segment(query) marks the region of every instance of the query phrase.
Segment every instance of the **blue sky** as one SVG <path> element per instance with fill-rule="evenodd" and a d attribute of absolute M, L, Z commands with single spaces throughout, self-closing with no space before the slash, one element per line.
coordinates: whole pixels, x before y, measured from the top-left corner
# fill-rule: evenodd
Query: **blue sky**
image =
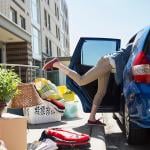
<path fill-rule="evenodd" d="M 71 55 L 80 37 L 101 37 L 120 38 L 122 41 L 122 47 L 124 47 L 126 42 L 130 39 L 131 36 L 139 30 L 148 25 L 150 25 L 150 0 L 66 0 L 68 6 L 69 16 L 70 43 L 71 53 Z"/>

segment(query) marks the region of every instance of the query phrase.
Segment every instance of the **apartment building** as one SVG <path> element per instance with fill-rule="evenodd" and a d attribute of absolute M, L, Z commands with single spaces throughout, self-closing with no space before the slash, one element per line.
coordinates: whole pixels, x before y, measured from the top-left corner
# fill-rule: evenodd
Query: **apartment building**
<path fill-rule="evenodd" d="M 32 58 L 31 39 L 31 28 L 30 9 L 28 1 L 25 2 L 24 0 L 0 0 L 0 47 L 0 63 L 22 64 L 32 64 Z"/>
<path fill-rule="evenodd" d="M 67 6 L 65 0 L 0 0 L 0 34 L 4 36 L 0 36 L 0 63 L 15 63 L 28 64 L 32 64 L 32 62 L 37 61 L 42 62 L 43 58 L 59 56 L 70 56 L 69 45 L 69 32 L 68 17 L 68 13 Z M 23 47 L 22 44 L 26 45 L 26 52 L 30 54 L 23 58 L 30 59 L 25 62 L 23 62 L 22 58 L 19 62 L 19 52 L 23 51 L 21 47 Z M 9 56 L 13 53 L 15 59 L 13 61 L 13 57 Z M 24 57 L 22 54 L 20 57 Z M 18 57 L 15 57 L 15 53 L 16 55 Z M 25 48 L 24 49 L 25 52 Z"/>
<path fill-rule="evenodd" d="M 61 40 L 62 56 L 70 56 L 70 44 L 69 40 L 70 42 L 69 35 L 69 24 L 68 20 L 69 22 L 68 15 L 68 10 L 67 5 L 65 1 L 66 0 L 61 0 L 60 7 L 60 15 L 61 29 L 60 34 L 61 38 L 60 38 Z"/>
<path fill-rule="evenodd" d="M 42 44 L 41 40 L 42 34 L 41 19 L 41 0 L 30 0 L 31 16 L 31 25 L 32 41 L 32 53 L 33 61 L 33 65 L 37 65 L 40 66 L 42 62 Z"/>
<path fill-rule="evenodd" d="M 41 25 L 42 33 L 41 37 L 42 41 L 42 56 L 43 58 L 47 57 L 64 56 L 70 56 L 69 47 L 69 38 L 68 15 L 67 8 L 66 4 L 64 0 L 44 0 L 42 1 L 41 2 Z M 65 29 L 64 26 L 64 22 L 65 24 Z M 65 44 L 62 43 L 66 42 L 65 43 Z M 64 7 L 65 5 L 65 9 Z"/>
<path fill-rule="evenodd" d="M 70 55 L 69 34 L 68 11 L 68 9 L 65 0 L 31 0 L 31 17 L 32 45 L 33 65 L 36 65 L 41 66 L 47 58 L 52 57 L 64 57 L 65 60 L 69 60 L 68 59 Z M 64 84 L 65 82 L 65 76 L 59 72 L 57 71 L 53 71 L 55 72 L 50 72 L 46 74 L 47 78 L 51 80 L 57 84 Z"/>
<path fill-rule="evenodd" d="M 68 9 L 65 0 L 0 0 L 0 36 L 0 52 L 0 63 L 14 64 L 35 65 L 41 66 L 47 57 L 52 57 L 61 56 L 66 57 L 70 56 L 69 37 Z"/>

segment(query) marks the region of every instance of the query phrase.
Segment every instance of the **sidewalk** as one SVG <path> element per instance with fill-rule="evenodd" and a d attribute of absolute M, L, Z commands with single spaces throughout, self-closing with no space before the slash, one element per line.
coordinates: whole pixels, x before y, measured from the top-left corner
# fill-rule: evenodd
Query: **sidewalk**
<path fill-rule="evenodd" d="M 64 128 L 73 130 L 77 132 L 85 133 L 89 134 L 91 138 L 90 141 L 91 146 L 89 150 L 98 150 L 98 149 L 102 150 L 106 150 L 105 137 L 105 133 L 104 128 L 103 126 L 95 125 L 88 125 L 86 124 L 89 116 L 89 113 L 85 113 L 83 112 L 81 104 L 77 96 L 76 98 L 78 102 L 78 116 L 77 118 L 69 119 L 62 118 L 62 121 L 58 122 L 44 124 L 32 125 L 28 125 L 27 134 L 27 143 L 30 143 L 34 141 L 39 139 L 41 135 L 42 131 L 48 127 L 59 128 L 59 127 L 64 129 L 66 129 Z M 97 113 L 97 116 L 98 118 L 102 116 L 101 115 L 100 113 Z"/>
<path fill-rule="evenodd" d="M 102 126 L 98 126 L 88 125 L 86 124 L 87 120 L 89 114 L 83 114 L 82 113 L 81 118 L 76 118 L 71 120 L 67 119 L 62 119 L 62 121 L 60 122 L 50 123 L 46 124 L 32 125 L 28 125 L 27 136 L 27 142 L 30 143 L 36 140 L 38 140 L 43 130 L 47 128 L 48 127 L 60 127 L 65 129 L 71 129 L 78 132 L 90 134 L 91 138 L 90 142 L 91 146 L 90 150 L 98 150 L 96 149 L 106 150 L 105 139 L 104 131 L 104 127 Z"/>

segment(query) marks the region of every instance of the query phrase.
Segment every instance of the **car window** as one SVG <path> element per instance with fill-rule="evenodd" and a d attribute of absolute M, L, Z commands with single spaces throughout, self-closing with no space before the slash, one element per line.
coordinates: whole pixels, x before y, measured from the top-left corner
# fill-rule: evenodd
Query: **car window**
<path fill-rule="evenodd" d="M 101 57 L 107 54 L 112 53 L 115 51 L 116 51 L 117 46 L 117 42 L 112 40 L 113 41 L 109 40 L 85 40 L 85 41 L 82 46 L 81 59 L 81 64 L 93 66 L 96 65 L 96 64 L 100 57 Z"/>
<path fill-rule="evenodd" d="M 137 35 L 136 33 L 129 41 L 127 44 L 127 45 L 133 43 Z"/>
<path fill-rule="evenodd" d="M 148 36 L 148 37 L 146 41 L 145 47 L 145 51 L 149 56 L 150 58 L 150 30 Z"/>
<path fill-rule="evenodd" d="M 143 30 L 145 29 L 142 30 L 137 33 L 137 34 L 133 44 L 133 52 L 137 52 L 136 53 L 144 49 L 143 48 L 143 47 L 145 43 L 144 43 L 148 33 L 147 29 Z"/>

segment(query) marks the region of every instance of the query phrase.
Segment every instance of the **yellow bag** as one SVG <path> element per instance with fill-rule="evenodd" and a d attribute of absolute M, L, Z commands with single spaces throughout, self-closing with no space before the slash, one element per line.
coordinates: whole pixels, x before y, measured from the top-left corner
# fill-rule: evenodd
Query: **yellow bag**
<path fill-rule="evenodd" d="M 35 84 L 36 88 L 40 95 L 43 99 L 49 99 L 47 98 L 51 99 L 49 98 L 57 99 L 61 99 L 61 97 L 59 93 L 58 92 L 56 85 L 51 82 L 51 81 L 44 78 L 38 78 L 36 79 L 35 80 Z"/>
<path fill-rule="evenodd" d="M 65 101 L 74 101 L 75 100 L 75 96 L 74 92 L 71 91 L 64 85 L 60 86 L 57 86 L 58 91 L 61 96 L 62 96 Z"/>
<path fill-rule="evenodd" d="M 67 92 L 67 87 L 64 85 L 60 85 L 62 86 L 57 86 L 57 89 L 60 95 L 63 96 L 63 94 Z"/>

